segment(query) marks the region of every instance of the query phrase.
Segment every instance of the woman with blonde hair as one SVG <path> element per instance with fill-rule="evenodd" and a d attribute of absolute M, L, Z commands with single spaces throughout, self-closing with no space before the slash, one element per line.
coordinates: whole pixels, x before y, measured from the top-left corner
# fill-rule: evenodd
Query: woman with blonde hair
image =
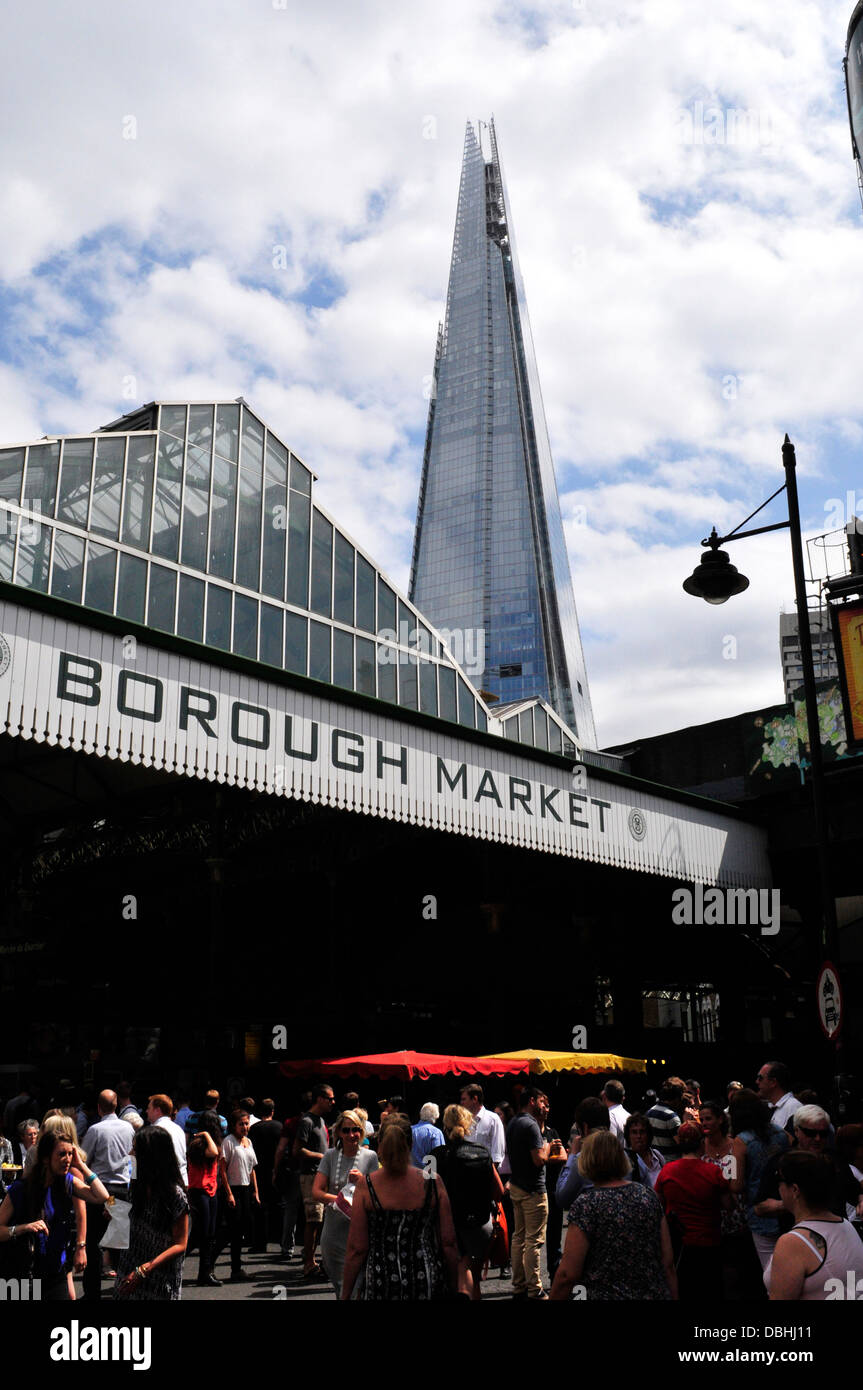
<path fill-rule="evenodd" d="M 363 1270 L 365 1274 L 360 1298 L 378 1301 L 422 1301 L 445 1298 L 457 1280 L 458 1254 L 449 1199 L 443 1184 L 411 1165 L 412 1133 L 408 1116 L 392 1113 L 380 1127 L 377 1155 L 381 1166 L 379 1171 L 357 1179 L 344 1266 L 341 1299 L 348 1301 Z"/>
<path fill-rule="evenodd" d="M 430 1155 L 446 1188 L 451 1204 L 459 1255 L 458 1272 L 458 1294 L 476 1302 L 481 1296 L 481 1272 L 492 1234 L 492 1203 L 502 1200 L 504 1188 L 487 1148 L 468 1139 L 474 1121 L 472 1113 L 460 1105 L 450 1104 L 444 1112 L 443 1125 L 446 1143 L 433 1149 Z"/>
<path fill-rule="evenodd" d="M 605 1129 L 592 1131 L 583 1142 L 578 1157 L 579 1173 L 593 1182 L 593 1188 L 581 1192 L 570 1209 L 568 1230 L 563 1256 L 553 1282 L 550 1299 L 567 1302 L 576 1283 L 584 1284 L 588 1301 L 676 1300 L 677 1282 L 670 1236 L 661 1204 L 650 1187 L 630 1180 L 630 1163 L 616 1135 Z"/>
<path fill-rule="evenodd" d="M 364 1136 L 364 1124 L 359 1111 L 347 1110 L 339 1116 L 332 1130 L 335 1145 L 326 1151 L 314 1179 L 312 1191 L 313 1199 L 323 1203 L 325 1208 L 320 1247 L 323 1264 L 338 1300 L 341 1296 L 342 1276 L 357 1180 L 379 1169 L 379 1156 L 369 1148 L 360 1146 Z"/>

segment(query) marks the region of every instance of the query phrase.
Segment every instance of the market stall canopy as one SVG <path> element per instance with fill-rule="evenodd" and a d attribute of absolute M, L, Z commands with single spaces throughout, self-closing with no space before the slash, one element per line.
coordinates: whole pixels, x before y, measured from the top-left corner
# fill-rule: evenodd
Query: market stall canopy
<path fill-rule="evenodd" d="M 495 1054 L 495 1060 L 503 1059 L 527 1063 L 530 1071 L 536 1074 L 555 1071 L 571 1071 L 583 1074 L 592 1074 L 622 1072 L 637 1072 L 642 1073 L 646 1071 L 646 1059 L 634 1059 L 611 1054 L 531 1049 Z"/>
<path fill-rule="evenodd" d="M 286 1061 L 280 1063 L 281 1072 L 287 1076 L 319 1075 L 323 1077 L 335 1075 L 356 1075 L 362 1077 L 379 1077 L 398 1076 L 409 1080 L 414 1078 L 425 1079 L 435 1075 L 517 1075 L 529 1070 L 519 1054 L 512 1054 L 508 1059 L 492 1055 L 478 1058 L 458 1055 L 423 1053 L 412 1051 L 393 1052 L 333 1059 Z"/>

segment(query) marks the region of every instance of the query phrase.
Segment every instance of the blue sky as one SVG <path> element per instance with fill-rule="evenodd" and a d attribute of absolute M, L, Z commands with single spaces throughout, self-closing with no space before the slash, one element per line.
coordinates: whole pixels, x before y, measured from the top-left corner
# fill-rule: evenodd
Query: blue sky
<path fill-rule="evenodd" d="M 323 7 L 259 0 L 151 4 L 145 25 L 135 9 L 98 0 L 76 11 L 56 1 L 6 17 L 7 70 L 0 105 L 6 140 L 0 156 L 0 378 L 4 443 L 100 425 L 147 399 L 244 395 L 318 473 L 321 500 L 404 587 L 407 579 L 436 326 L 443 313 L 465 119 L 495 116 L 531 316 L 600 741 L 615 743 L 779 700 L 778 611 L 794 607 L 788 540 L 782 533 L 739 544 L 731 557 L 752 581 L 746 595 L 718 610 L 693 602 L 680 589 L 712 524 L 728 531 L 782 482 L 780 447 L 786 429 L 797 444 L 804 526 L 818 534 L 850 491 L 863 507 L 863 421 L 858 350 L 863 224 L 847 125 L 841 65 L 851 0 L 791 0 L 781 8 L 762 0 L 696 7 L 684 0 L 577 0 L 573 3 L 329 3 Z M 783 517 L 779 499 L 763 521 Z"/>

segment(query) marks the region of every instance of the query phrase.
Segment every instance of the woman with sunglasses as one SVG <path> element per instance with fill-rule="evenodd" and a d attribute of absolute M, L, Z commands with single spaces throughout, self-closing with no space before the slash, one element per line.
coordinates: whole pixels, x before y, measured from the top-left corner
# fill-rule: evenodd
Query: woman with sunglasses
<path fill-rule="evenodd" d="M 863 1244 L 851 1223 L 829 1210 L 835 1182 L 835 1170 L 827 1157 L 800 1150 L 783 1156 L 779 1163 L 779 1190 L 784 1205 L 794 1218 L 794 1225 L 788 1233 L 780 1236 L 764 1274 L 764 1280 L 771 1301 L 827 1301 L 857 1296 L 858 1280 L 863 1280 Z"/>
<path fill-rule="evenodd" d="M 320 1246 L 323 1264 L 338 1301 L 341 1296 L 343 1268 L 350 1225 L 351 1206 L 357 1179 L 377 1170 L 380 1166 L 377 1154 L 360 1143 L 365 1134 L 364 1124 L 358 1111 L 344 1111 L 334 1126 L 335 1146 L 327 1150 L 319 1165 L 312 1188 L 313 1200 L 324 1203 L 325 1211 Z"/>

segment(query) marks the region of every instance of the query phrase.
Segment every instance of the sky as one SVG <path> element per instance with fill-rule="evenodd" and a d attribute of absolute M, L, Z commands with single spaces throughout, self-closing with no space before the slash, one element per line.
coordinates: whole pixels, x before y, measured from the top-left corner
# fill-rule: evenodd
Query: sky
<path fill-rule="evenodd" d="M 720 7 L 680 0 L 566 0 L 522 6 L 490 0 L 321 0 L 184 0 L 48 3 L 6 11 L 0 121 L 0 439 L 5 444 L 96 428 L 150 399 L 245 399 L 318 475 L 318 500 L 406 590 L 437 324 L 443 316 L 465 122 L 494 115 L 539 365 L 600 746 L 617 744 L 782 701 L 778 613 L 795 608 L 789 541 L 783 531 L 728 547 L 751 588 L 717 608 L 682 593 L 712 525 L 729 532 L 783 483 L 781 444 L 786 430 L 796 445 L 803 526 L 808 538 L 833 530 L 830 571 L 843 569 L 841 526 L 863 503 L 863 419 L 859 343 L 863 311 L 863 217 L 848 127 L 842 60 L 852 0 L 728 0 Z M 785 519 L 781 495 L 753 525 Z"/>

